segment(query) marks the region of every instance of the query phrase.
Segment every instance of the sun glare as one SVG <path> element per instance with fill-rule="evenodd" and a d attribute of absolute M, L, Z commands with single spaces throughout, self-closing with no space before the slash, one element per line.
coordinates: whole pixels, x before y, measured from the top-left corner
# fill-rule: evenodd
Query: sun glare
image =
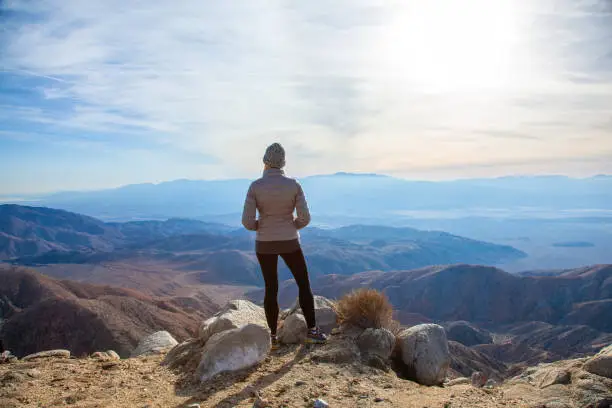
<path fill-rule="evenodd" d="M 519 74 L 515 67 L 518 57 L 519 43 L 522 33 L 519 26 L 518 1 L 508 0 L 493 1 L 487 0 L 429 0 L 427 1 L 408 2 L 401 6 L 401 11 L 393 16 L 391 23 L 384 29 L 383 52 L 382 58 L 393 76 L 400 76 L 404 81 L 429 91 L 444 91 L 488 89 L 506 89 Z"/>

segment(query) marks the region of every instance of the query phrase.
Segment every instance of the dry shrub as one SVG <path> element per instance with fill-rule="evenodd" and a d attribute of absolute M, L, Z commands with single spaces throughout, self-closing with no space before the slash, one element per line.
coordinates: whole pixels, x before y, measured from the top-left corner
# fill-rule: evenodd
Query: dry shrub
<path fill-rule="evenodd" d="M 382 292 L 372 289 L 358 289 L 346 295 L 339 300 L 337 304 L 337 309 L 340 323 L 343 324 L 356 326 L 364 329 L 369 328 L 392 328 L 394 325 L 392 317 L 393 310 L 388 298 Z"/>

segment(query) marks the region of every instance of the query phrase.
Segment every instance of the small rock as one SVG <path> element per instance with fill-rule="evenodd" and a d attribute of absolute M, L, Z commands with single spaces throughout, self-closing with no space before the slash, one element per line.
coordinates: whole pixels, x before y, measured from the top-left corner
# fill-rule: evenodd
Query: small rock
<path fill-rule="evenodd" d="M 13 362 L 17 359 L 10 351 L 6 350 L 0 354 L 0 364 L 5 363 L 9 363 Z"/>
<path fill-rule="evenodd" d="M 374 400 L 374 402 L 379 403 L 379 402 L 383 402 L 384 400 L 384 398 L 378 397 L 377 396 Z"/>
<path fill-rule="evenodd" d="M 109 360 L 109 357 L 107 353 L 98 351 L 99 352 L 96 352 L 92 353 L 90 357 L 93 359 L 95 359 L 101 361 L 105 361 Z"/>
<path fill-rule="evenodd" d="M 295 386 L 301 386 L 306 385 L 306 382 L 301 380 L 299 380 L 295 382 Z"/>
<path fill-rule="evenodd" d="M 362 332 L 362 333 L 357 339 L 357 344 L 361 352 L 362 353 L 380 356 L 384 360 L 388 359 L 390 356 L 395 344 L 395 337 L 389 330 L 382 328 L 379 329 L 369 328 Z"/>
<path fill-rule="evenodd" d="M 305 319 L 303 315 L 295 313 L 289 315 L 284 321 L 282 327 L 279 329 L 278 338 L 281 343 L 288 344 L 295 344 L 302 343 L 306 337 L 307 333 L 307 324 Z"/>
<path fill-rule="evenodd" d="M 200 408 L 200 404 L 196 403 L 193 403 L 188 405 L 184 408 Z"/>
<path fill-rule="evenodd" d="M 497 383 L 496 381 L 492 379 L 488 379 L 485 384 L 485 387 L 490 388 L 496 387 Z"/>
<path fill-rule="evenodd" d="M 26 375 L 32 378 L 38 378 L 42 375 L 41 371 L 35 368 L 31 368 L 33 369 L 28 369 L 23 371 Z"/>
<path fill-rule="evenodd" d="M 471 378 L 471 382 L 474 387 L 480 388 L 484 387 L 487 381 L 487 377 L 484 373 L 477 371 L 472 374 Z"/>
<path fill-rule="evenodd" d="M 444 385 L 447 386 L 447 387 L 459 385 L 470 384 L 472 380 L 466 377 L 460 377 L 449 381 Z"/>
<path fill-rule="evenodd" d="M 119 363 L 117 362 L 110 362 L 102 365 L 101 368 L 104 370 L 109 370 L 114 369 L 119 367 Z"/>
<path fill-rule="evenodd" d="M 255 400 L 252 407 L 255 408 L 266 408 L 270 406 L 270 403 L 266 400 L 258 396 Z"/>
<path fill-rule="evenodd" d="M 316 408 L 328 408 L 329 406 L 329 404 L 325 401 L 321 399 L 315 399 L 313 407 Z"/>
<path fill-rule="evenodd" d="M 44 351 L 32 354 L 26 356 L 21 360 L 28 361 L 43 358 L 48 358 L 52 357 L 61 358 L 70 358 L 71 353 L 67 350 L 61 349 L 52 350 Z"/>
<path fill-rule="evenodd" d="M 118 353 L 113 350 L 107 350 L 106 353 L 112 361 L 113 360 L 120 360 L 120 355 L 119 357 Z"/>
<path fill-rule="evenodd" d="M 139 343 L 135 350 L 131 352 L 131 357 L 136 357 L 154 354 L 158 354 L 168 349 L 177 345 L 179 343 L 166 331 L 158 331 L 142 339 Z"/>
<path fill-rule="evenodd" d="M 153 377 L 150 375 L 144 375 L 142 378 L 145 380 L 149 381 L 153 380 Z"/>

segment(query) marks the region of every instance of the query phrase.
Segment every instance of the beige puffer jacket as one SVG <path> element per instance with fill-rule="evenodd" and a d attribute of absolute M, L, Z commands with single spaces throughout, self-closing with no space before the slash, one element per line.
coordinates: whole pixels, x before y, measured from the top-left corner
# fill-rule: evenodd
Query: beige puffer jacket
<path fill-rule="evenodd" d="M 293 240 L 299 238 L 298 230 L 307 226 L 310 221 L 310 214 L 303 190 L 296 180 L 285 176 L 283 170 L 273 168 L 264 171 L 263 177 L 253 182 L 248 191 L 243 210 L 242 223 L 246 229 L 257 232 L 256 240 L 261 241 L 280 241 Z M 259 219 L 256 218 L 256 211 L 259 211 Z M 293 216 L 295 210 L 297 217 Z"/>

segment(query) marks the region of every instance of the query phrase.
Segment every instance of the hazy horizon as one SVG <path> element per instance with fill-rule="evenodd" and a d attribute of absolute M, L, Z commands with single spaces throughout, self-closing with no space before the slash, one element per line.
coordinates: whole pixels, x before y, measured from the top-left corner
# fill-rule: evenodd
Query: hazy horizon
<path fill-rule="evenodd" d="M 11 175 L 0 179 L 0 195 L 99 189 L 138 183 L 180 179 L 254 178 L 260 173 L 262 153 L 268 144 L 277 140 L 286 146 L 289 173 L 300 178 L 313 173 L 372 172 L 413 179 L 487 178 L 515 174 L 562 174 L 579 177 L 612 172 L 612 5 L 609 1 L 449 0 L 379 3 L 368 0 L 348 1 L 326 4 L 318 1 L 288 5 L 262 0 L 245 3 L 185 1 L 179 3 L 57 0 L 39 1 L 11 0 L 0 3 L 0 54 L 0 172 Z"/>
<path fill-rule="evenodd" d="M 562 174 L 511 174 L 498 176 L 484 177 L 439 178 L 424 179 L 400 177 L 381 173 L 355 172 L 344 172 L 340 171 L 335 173 L 321 173 L 306 175 L 297 178 L 302 179 L 321 177 L 340 176 L 338 175 L 385 177 L 392 178 L 408 182 L 415 182 L 448 183 L 466 181 L 517 179 L 544 178 L 564 178 L 576 180 L 583 180 L 601 177 L 612 177 L 612 174 L 596 174 L 580 177 Z M 126 187 L 138 185 L 158 185 L 167 183 L 184 182 L 203 182 L 253 180 L 261 176 L 261 172 L 250 177 L 232 178 L 182 178 L 163 180 L 147 181 L 124 184 L 104 186 L 100 186 L 96 188 L 83 188 L 50 190 L 46 191 L 42 190 L 27 192 L 17 192 L 0 193 L 0 199 L 5 201 L 3 202 L 26 200 L 31 197 L 43 196 L 62 193 L 85 192 L 90 192 L 120 189 Z M 288 172 L 286 173 L 290 177 L 295 176 Z"/>

